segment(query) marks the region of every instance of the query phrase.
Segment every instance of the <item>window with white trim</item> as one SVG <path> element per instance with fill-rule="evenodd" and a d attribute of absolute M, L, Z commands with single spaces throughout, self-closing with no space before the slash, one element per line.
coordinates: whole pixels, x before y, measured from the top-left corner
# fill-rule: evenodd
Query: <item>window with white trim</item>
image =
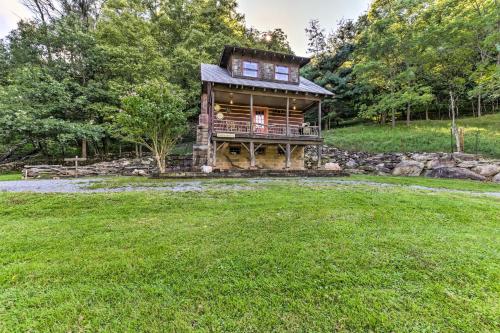
<path fill-rule="evenodd" d="M 289 81 L 289 67 L 280 65 L 276 65 L 275 68 L 275 78 L 276 80 L 285 81 Z"/>
<path fill-rule="evenodd" d="M 248 77 L 257 78 L 258 76 L 258 63 L 249 61 L 243 61 L 243 75 Z"/>

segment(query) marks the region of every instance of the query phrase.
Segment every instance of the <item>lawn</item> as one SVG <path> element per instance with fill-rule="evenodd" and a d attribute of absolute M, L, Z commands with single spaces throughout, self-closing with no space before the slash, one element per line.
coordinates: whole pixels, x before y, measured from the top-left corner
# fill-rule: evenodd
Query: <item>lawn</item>
<path fill-rule="evenodd" d="M 361 125 L 330 130 L 324 133 L 325 142 L 330 145 L 347 150 L 373 152 L 447 152 L 451 151 L 450 130 L 450 121 L 413 121 L 409 127 L 403 122 L 397 124 L 397 128 L 391 129 L 390 124 L 385 126 L 375 125 Z M 500 158 L 500 114 L 486 115 L 480 118 L 466 118 L 458 120 L 458 125 L 465 128 L 465 151 L 469 153 L 476 153 L 476 141 L 477 143 L 477 152 L 486 156 Z"/>
<path fill-rule="evenodd" d="M 38 194 L 0 193 L 0 332 L 50 331 L 55 332 L 95 331 L 118 332 L 208 331 L 243 332 L 287 331 L 296 332 L 366 331 L 389 332 L 490 332 L 499 330 L 500 294 L 500 199 L 462 194 L 438 193 L 398 187 L 380 188 L 363 185 L 301 185 L 288 181 L 257 185 L 245 190 L 213 190 L 186 193 L 144 192 L 90 194 Z"/>
<path fill-rule="evenodd" d="M 22 177 L 21 173 L 17 172 L 11 172 L 7 173 L 0 173 L 0 181 L 6 181 L 17 180 L 21 180 L 22 178 Z"/>

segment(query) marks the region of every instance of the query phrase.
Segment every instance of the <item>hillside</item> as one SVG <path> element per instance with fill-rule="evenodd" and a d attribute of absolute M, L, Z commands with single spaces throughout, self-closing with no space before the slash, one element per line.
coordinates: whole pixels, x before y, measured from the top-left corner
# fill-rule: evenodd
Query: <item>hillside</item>
<path fill-rule="evenodd" d="M 398 123 L 396 128 L 392 129 L 390 124 L 384 126 L 376 125 L 360 125 L 330 130 L 324 133 L 325 142 L 330 145 L 347 150 L 373 152 L 446 152 L 451 150 L 450 129 L 450 121 L 413 121 L 409 127 L 403 122 Z M 458 120 L 458 125 L 465 128 L 465 153 L 476 153 L 476 141 L 477 143 L 477 153 L 492 157 L 500 157 L 500 114 L 482 116 L 481 118 L 465 118 Z"/>

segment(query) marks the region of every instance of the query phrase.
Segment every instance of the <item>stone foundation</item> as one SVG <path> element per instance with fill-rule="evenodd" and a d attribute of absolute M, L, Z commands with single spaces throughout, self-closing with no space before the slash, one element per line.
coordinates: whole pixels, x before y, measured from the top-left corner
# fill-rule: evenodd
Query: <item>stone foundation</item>
<path fill-rule="evenodd" d="M 242 144 L 236 143 L 226 143 L 217 152 L 215 169 L 226 170 L 238 170 L 251 169 L 251 164 L 250 153 Z M 255 169 L 278 170 L 282 170 L 286 169 L 286 158 L 284 152 L 282 152 L 278 145 L 268 144 L 263 144 L 255 155 L 256 164 Z M 304 170 L 304 146 L 297 146 L 291 155 L 291 170 Z M 256 149 L 260 144 L 255 144 Z M 248 143 L 244 144 L 249 147 Z M 280 145 L 284 148 L 285 145 Z"/>

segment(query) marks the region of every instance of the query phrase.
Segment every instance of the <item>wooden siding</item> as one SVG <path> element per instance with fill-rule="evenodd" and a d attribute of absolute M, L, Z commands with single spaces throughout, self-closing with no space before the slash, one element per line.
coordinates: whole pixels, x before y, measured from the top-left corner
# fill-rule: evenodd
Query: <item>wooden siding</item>
<path fill-rule="evenodd" d="M 250 121 L 250 108 L 242 106 L 228 106 L 222 105 L 222 108 L 224 116 L 224 120 L 237 121 Z M 286 110 L 281 110 L 270 108 L 268 108 L 268 124 L 286 125 Z M 301 126 L 304 122 L 304 115 L 302 111 L 298 110 L 290 110 L 289 115 L 289 125 Z M 255 106 L 254 109 L 255 110 L 261 107 Z M 224 111 L 229 108 L 231 112 Z"/>
<path fill-rule="evenodd" d="M 299 84 L 299 65 L 289 63 L 272 61 L 268 60 L 255 58 L 247 56 L 232 55 L 228 64 L 228 69 L 231 75 L 234 77 L 246 78 L 250 79 L 267 81 L 274 82 Z M 250 61 L 258 63 L 258 77 L 256 78 L 247 77 L 243 76 L 243 61 Z M 289 81 L 277 80 L 275 78 L 275 66 L 277 65 L 285 66 L 289 68 Z"/>

